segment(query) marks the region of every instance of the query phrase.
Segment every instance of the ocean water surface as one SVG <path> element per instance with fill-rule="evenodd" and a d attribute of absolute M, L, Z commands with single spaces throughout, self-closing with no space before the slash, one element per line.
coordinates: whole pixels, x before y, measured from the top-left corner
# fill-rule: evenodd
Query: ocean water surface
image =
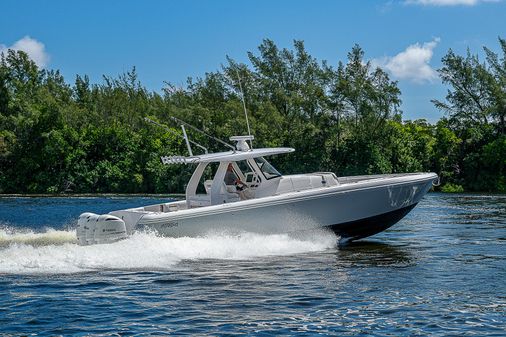
<path fill-rule="evenodd" d="M 297 236 L 245 233 L 239 236 L 216 234 L 198 238 L 164 238 L 149 232 L 140 232 L 125 240 L 112 244 L 81 247 L 77 245 L 74 230 L 78 215 L 86 210 L 97 213 L 158 202 L 162 199 L 131 197 L 90 198 L 0 198 L 0 335 L 238 335 L 408 335 L 504 336 L 506 324 L 506 195 L 450 195 L 431 193 L 404 219 L 386 232 L 361 241 L 340 247 L 335 236 L 324 231 Z"/>

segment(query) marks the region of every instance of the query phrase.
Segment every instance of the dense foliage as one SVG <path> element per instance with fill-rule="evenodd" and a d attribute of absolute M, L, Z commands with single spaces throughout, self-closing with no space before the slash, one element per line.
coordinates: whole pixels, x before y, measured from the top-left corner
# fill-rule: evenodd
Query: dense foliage
<path fill-rule="evenodd" d="M 272 158 L 276 166 L 284 173 L 319 171 L 332 171 L 342 175 L 421 171 L 433 171 L 441 175 L 444 191 L 477 190 L 506 192 L 506 141 L 505 128 L 506 106 L 506 42 L 500 38 L 502 57 L 485 48 L 487 59 L 482 64 L 476 55 L 458 56 L 451 51 L 444 57 L 440 77 L 450 87 L 445 102 L 434 101 L 437 107 L 446 112 L 446 117 L 432 125 L 423 120 L 403 121 L 400 112 L 401 92 L 385 71 L 365 61 L 363 50 L 358 45 L 352 48 L 346 61 L 332 67 L 308 54 L 301 41 L 295 41 L 292 49 L 279 49 L 271 40 L 264 40 L 256 53 L 249 53 L 250 66 L 228 59 L 222 69 L 195 80 L 189 79 L 184 89 L 168 83 L 162 93 L 150 92 L 139 83 L 135 69 L 117 78 L 104 77 L 103 84 L 90 84 L 87 76 L 77 76 L 73 85 L 69 85 L 58 71 L 40 69 L 22 52 L 9 50 L 0 61 L 0 193 L 124 192 L 128 193 L 165 192 L 182 192 L 192 167 L 161 165 L 159 155 L 186 154 L 186 148 L 176 133 L 181 131 L 168 117 L 177 117 L 221 139 L 234 135 L 247 133 L 239 85 L 244 89 L 255 146 L 289 146 L 298 149 L 294 154 Z M 213 151 L 224 149 L 197 134 L 192 134 L 193 138 Z M 169 126 L 167 130 L 144 121 L 147 116 Z"/>

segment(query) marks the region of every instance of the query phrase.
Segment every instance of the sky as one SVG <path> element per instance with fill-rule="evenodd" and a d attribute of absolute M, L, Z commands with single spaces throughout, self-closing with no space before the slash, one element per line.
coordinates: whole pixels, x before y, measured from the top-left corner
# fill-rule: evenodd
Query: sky
<path fill-rule="evenodd" d="M 74 83 L 76 74 L 88 75 L 93 83 L 101 83 L 102 75 L 116 76 L 129 70 L 135 66 L 142 84 L 151 90 L 160 91 L 166 81 L 182 87 L 188 77 L 202 77 L 207 72 L 219 70 L 227 55 L 240 62 L 248 63 L 247 51 L 256 52 L 263 39 L 270 38 L 281 48 L 291 48 L 294 40 L 303 40 L 309 53 L 316 58 L 335 66 L 341 61 L 345 62 L 347 54 L 355 44 L 359 44 L 365 52 L 366 59 L 388 71 L 392 79 L 397 80 L 402 93 L 403 119 L 426 119 L 433 123 L 444 115 L 433 106 L 430 99 L 444 99 L 447 90 L 438 77 L 436 70 L 441 67 L 441 59 L 450 48 L 459 54 L 464 54 L 468 47 L 472 53 L 483 55 L 483 45 L 499 52 L 498 37 L 506 38 L 506 0 L 363 0 L 357 1 L 319 0 L 193 1 L 154 1 L 105 0 L 69 1 L 65 0 L 37 1 L 1 0 L 0 5 L 0 52 L 10 49 L 25 50 L 37 64 L 43 68 L 60 70 L 67 82 Z"/>

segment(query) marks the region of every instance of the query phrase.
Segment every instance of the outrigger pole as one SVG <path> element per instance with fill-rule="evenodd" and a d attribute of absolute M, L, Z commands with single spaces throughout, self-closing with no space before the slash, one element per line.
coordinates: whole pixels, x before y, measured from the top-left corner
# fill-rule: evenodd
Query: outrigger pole
<path fill-rule="evenodd" d="M 203 131 L 184 121 L 172 116 L 167 116 L 171 119 L 177 123 L 179 123 L 183 126 L 187 126 L 193 130 L 198 132 L 217 142 L 218 142 L 230 148 L 235 152 L 236 148 L 232 145 L 220 139 L 208 134 L 207 133 Z"/>
<path fill-rule="evenodd" d="M 165 125 L 162 124 L 152 120 L 150 118 L 146 117 L 143 119 L 148 122 L 158 126 L 179 137 L 181 137 L 185 140 L 190 156 L 193 156 L 193 153 L 190 144 L 192 144 L 198 147 L 203 150 L 206 154 L 208 153 L 208 149 L 201 145 L 189 139 L 187 135 L 185 130 L 184 125 L 181 125 L 183 131 L 183 135 L 180 134 L 171 129 Z"/>

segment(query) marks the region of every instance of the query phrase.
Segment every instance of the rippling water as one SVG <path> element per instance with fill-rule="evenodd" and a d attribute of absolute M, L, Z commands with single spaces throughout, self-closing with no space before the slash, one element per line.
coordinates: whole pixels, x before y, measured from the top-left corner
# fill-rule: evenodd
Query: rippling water
<path fill-rule="evenodd" d="M 506 196 L 429 194 L 407 217 L 388 231 L 368 239 L 339 248 L 334 236 L 328 232 L 301 236 L 244 234 L 240 236 L 215 235 L 199 238 L 160 238 L 152 233 L 141 232 L 126 240 L 112 244 L 83 247 L 77 246 L 73 229 L 77 217 L 82 211 L 106 212 L 111 210 L 159 202 L 149 198 L 0 198 L 0 335 L 88 335 L 159 335 L 163 334 L 218 335 L 236 334 L 281 335 L 305 334 L 364 335 L 450 335 L 503 336 L 506 319 Z"/>

